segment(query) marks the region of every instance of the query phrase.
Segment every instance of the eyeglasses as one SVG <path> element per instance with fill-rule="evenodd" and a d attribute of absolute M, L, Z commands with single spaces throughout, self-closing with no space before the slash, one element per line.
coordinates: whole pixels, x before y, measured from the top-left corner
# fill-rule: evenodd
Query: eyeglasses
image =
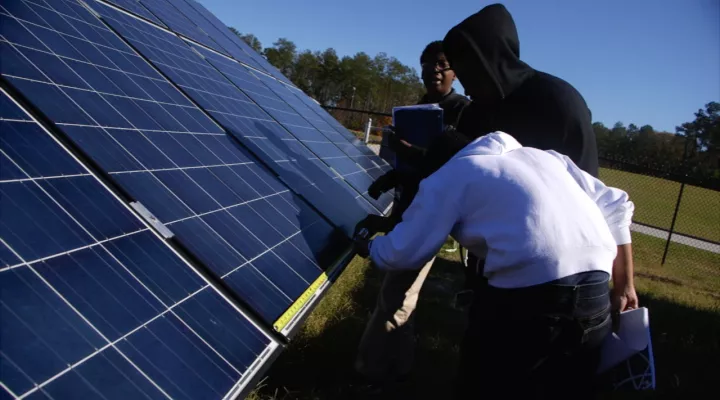
<path fill-rule="evenodd" d="M 426 62 L 421 64 L 421 68 L 424 70 L 429 70 L 431 69 L 436 71 L 443 72 L 452 69 L 448 61 L 446 60 L 438 60 L 434 62 Z"/>

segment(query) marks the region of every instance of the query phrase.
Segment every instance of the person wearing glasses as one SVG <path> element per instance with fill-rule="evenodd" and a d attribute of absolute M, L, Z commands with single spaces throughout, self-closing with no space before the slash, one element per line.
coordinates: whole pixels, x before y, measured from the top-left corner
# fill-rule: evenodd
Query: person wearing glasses
<path fill-rule="evenodd" d="M 430 259 L 419 270 L 390 272 L 386 274 L 378 297 L 375 309 L 367 325 L 360 343 L 355 365 L 355 369 L 366 383 L 379 389 L 386 385 L 402 379 L 410 373 L 414 358 L 415 340 L 413 324 L 413 316 L 420 290 L 434 260 Z M 422 79 L 426 92 L 418 104 L 438 104 L 443 110 L 444 125 L 450 127 L 456 124 L 462 110 L 469 102 L 467 98 L 457 93 L 453 87 L 456 77 L 444 54 L 442 41 L 434 41 L 426 46 L 421 55 Z M 420 176 L 411 176 L 392 170 L 375 181 L 368 191 L 372 197 L 377 198 L 384 192 L 394 189 L 395 197 L 392 211 L 390 217 L 370 216 L 359 224 L 357 229 L 365 227 L 374 232 L 389 231 L 402 220 L 402 216 L 413 200 L 417 192 L 420 181 Z"/>

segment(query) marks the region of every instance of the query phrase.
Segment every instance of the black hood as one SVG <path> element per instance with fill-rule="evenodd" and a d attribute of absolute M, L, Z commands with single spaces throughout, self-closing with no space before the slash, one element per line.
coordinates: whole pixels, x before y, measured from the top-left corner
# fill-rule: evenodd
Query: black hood
<path fill-rule="evenodd" d="M 443 49 L 451 65 L 463 63 L 466 76 L 461 76 L 457 68 L 458 77 L 468 93 L 473 93 L 473 99 L 486 104 L 492 104 L 508 96 L 527 79 L 534 74 L 533 69 L 520 60 L 519 40 L 516 27 L 511 15 L 503 5 L 495 4 L 486 7 L 469 17 L 449 31 L 443 42 Z"/>

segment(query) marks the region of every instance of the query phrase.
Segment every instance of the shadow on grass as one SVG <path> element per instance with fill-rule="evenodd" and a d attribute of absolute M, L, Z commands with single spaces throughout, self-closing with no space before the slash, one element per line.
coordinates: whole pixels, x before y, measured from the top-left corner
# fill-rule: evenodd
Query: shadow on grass
<path fill-rule="evenodd" d="M 718 392 L 718 378 L 720 378 L 720 313 L 691 308 L 645 293 L 640 293 L 641 304 L 650 310 L 650 322 L 656 368 L 657 394 L 666 395 Z"/>
<path fill-rule="evenodd" d="M 414 370 L 411 379 L 380 396 L 370 397 L 353 396 L 354 375 L 352 365 L 359 340 L 373 307 L 382 279 L 382 273 L 362 262 L 351 265 L 325 299 L 308 321 L 305 329 L 278 360 L 268 373 L 263 386 L 255 395 L 254 399 L 446 399 L 451 397 L 460 344 L 465 327 L 465 313 L 452 307 L 454 295 L 463 284 L 462 267 L 452 257 L 438 258 L 422 291 L 416 317 L 418 344 Z M 599 396 L 604 399 L 673 398 L 697 398 L 687 394 L 714 393 L 720 373 L 720 313 L 710 310 L 702 310 L 678 304 L 656 294 L 641 291 L 641 305 L 649 307 L 657 375 L 657 391 L 653 393 L 607 393 Z M 324 322 L 319 325 L 312 318 L 320 318 Z"/>
<path fill-rule="evenodd" d="M 314 335 L 302 332 L 273 366 L 254 398 L 259 399 L 399 399 L 435 399 L 448 397 L 454 376 L 460 339 L 464 329 L 465 318 L 464 313 L 452 307 L 453 296 L 462 284 L 462 272 L 459 263 L 442 258 L 438 258 L 422 290 L 416 316 L 416 330 L 418 334 L 418 349 L 412 379 L 379 396 L 364 397 L 353 394 L 356 383 L 352 366 L 362 333 L 375 305 L 377 294 L 383 279 L 383 273 L 365 263 L 350 266 L 340 279 L 354 279 L 359 269 L 361 273 L 353 287 L 344 294 L 351 305 L 340 310 L 341 316 L 325 324 L 324 329 Z M 330 293 L 324 301 L 343 301 Z M 326 305 L 321 303 L 315 313 L 326 313 Z"/>

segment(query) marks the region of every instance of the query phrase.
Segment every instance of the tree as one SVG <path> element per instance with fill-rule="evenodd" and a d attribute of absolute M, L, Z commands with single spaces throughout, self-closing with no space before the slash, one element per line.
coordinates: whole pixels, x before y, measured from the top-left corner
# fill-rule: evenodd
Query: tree
<path fill-rule="evenodd" d="M 229 27 L 230 31 L 231 31 L 238 36 L 252 48 L 258 53 L 262 53 L 262 44 L 256 36 L 252 34 L 243 34 L 233 27 Z"/>
<path fill-rule="evenodd" d="M 298 54 L 293 70 L 293 74 L 289 78 L 302 90 L 307 93 L 311 93 L 314 85 L 318 80 L 318 78 L 320 71 L 320 63 L 318 58 L 309 49 Z"/>
<path fill-rule="evenodd" d="M 700 109 L 696 112 L 694 121 L 685 123 L 680 126 L 676 127 L 676 132 L 690 140 L 690 155 L 695 155 L 699 153 L 706 153 L 707 156 L 714 157 L 718 157 L 720 149 L 720 103 L 716 102 L 710 102 L 705 105 L 705 109 Z"/>
<path fill-rule="evenodd" d="M 294 64 L 296 59 L 296 45 L 291 41 L 286 38 L 281 38 L 273 43 L 273 47 L 264 49 L 264 54 L 268 61 L 282 72 L 286 76 L 292 76 Z"/>

